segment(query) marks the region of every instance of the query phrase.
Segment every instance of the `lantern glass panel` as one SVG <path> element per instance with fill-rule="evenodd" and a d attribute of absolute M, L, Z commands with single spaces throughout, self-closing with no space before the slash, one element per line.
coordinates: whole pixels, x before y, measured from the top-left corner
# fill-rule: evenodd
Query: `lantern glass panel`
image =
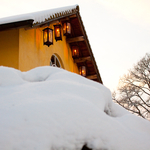
<path fill-rule="evenodd" d="M 69 22 L 65 22 L 63 25 L 63 31 L 64 35 L 72 34 L 71 33 L 71 24 Z"/>
<path fill-rule="evenodd" d="M 56 37 L 60 37 L 60 28 L 56 27 L 55 31 L 55 35 Z"/>
<path fill-rule="evenodd" d="M 53 31 L 51 30 L 49 30 L 49 36 L 48 41 L 52 43 L 53 41 Z"/>
<path fill-rule="evenodd" d="M 55 28 L 54 32 L 55 30 L 55 36 L 56 42 L 58 40 L 62 40 L 61 29 L 61 25 L 54 25 L 54 30 Z"/>
<path fill-rule="evenodd" d="M 72 54 L 73 58 L 78 58 L 79 56 L 79 50 L 78 46 L 72 46 Z"/>
<path fill-rule="evenodd" d="M 79 69 L 79 74 L 83 76 L 86 76 L 86 67 L 84 66 L 80 66 Z"/>
<path fill-rule="evenodd" d="M 71 34 L 71 24 L 69 23 L 67 23 L 67 33 L 70 34 Z"/>
<path fill-rule="evenodd" d="M 64 23 L 63 28 L 63 33 L 66 34 L 66 23 Z"/>
<path fill-rule="evenodd" d="M 47 42 L 47 30 L 44 30 L 44 34 L 43 32 L 44 36 L 44 43 Z"/>

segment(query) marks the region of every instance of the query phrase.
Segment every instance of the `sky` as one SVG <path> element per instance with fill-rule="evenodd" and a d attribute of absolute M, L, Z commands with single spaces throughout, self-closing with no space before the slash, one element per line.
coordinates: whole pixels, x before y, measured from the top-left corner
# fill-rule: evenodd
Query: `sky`
<path fill-rule="evenodd" d="M 124 75 L 130 69 L 147 53 L 150 52 L 150 1 L 148 0 L 62 0 L 58 0 L 52 2 L 48 0 L 21 0 L 23 1 L 15 0 L 0 0 L 0 18 L 15 15 L 26 13 L 34 12 L 49 9 L 78 4 L 80 8 L 80 12 L 87 35 L 89 39 L 92 50 L 101 76 L 104 84 L 107 87 L 112 91 L 117 88 L 118 83 L 120 77 Z"/>

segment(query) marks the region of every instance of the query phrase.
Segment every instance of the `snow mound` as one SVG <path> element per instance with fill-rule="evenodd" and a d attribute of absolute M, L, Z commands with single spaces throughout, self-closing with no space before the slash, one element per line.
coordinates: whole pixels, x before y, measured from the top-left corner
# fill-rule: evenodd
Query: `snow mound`
<path fill-rule="evenodd" d="M 0 86 L 6 86 L 11 85 L 20 84 L 24 83 L 24 81 L 21 77 L 21 72 L 20 71 L 13 68 L 9 68 L 1 66 L 0 67 Z"/>
<path fill-rule="evenodd" d="M 0 149 L 5 150 L 15 149 L 22 150 L 51 150 L 49 149 L 58 150 L 81 150 L 85 144 L 90 148 L 94 150 L 148 150 L 150 146 L 149 139 L 150 141 L 150 124 L 148 121 L 131 114 L 119 106 L 113 103 L 109 89 L 98 83 L 62 69 L 46 66 L 48 67 L 39 67 L 26 72 L 21 72 L 15 69 L 6 67 L 0 67 L 0 136 Z"/>

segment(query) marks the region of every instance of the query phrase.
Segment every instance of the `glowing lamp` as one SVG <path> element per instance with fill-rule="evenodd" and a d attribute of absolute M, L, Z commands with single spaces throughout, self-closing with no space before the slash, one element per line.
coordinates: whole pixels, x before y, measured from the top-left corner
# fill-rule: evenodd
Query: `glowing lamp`
<path fill-rule="evenodd" d="M 79 69 L 79 74 L 85 77 L 86 75 L 86 66 L 80 66 Z"/>
<path fill-rule="evenodd" d="M 71 34 L 71 24 L 69 22 L 65 22 L 63 25 L 63 34 L 66 36 Z"/>
<path fill-rule="evenodd" d="M 47 28 L 46 27 L 43 31 L 43 41 L 44 45 L 47 45 L 48 47 L 53 44 L 53 29 Z"/>
<path fill-rule="evenodd" d="M 62 40 L 61 29 L 61 25 L 54 25 L 54 30 L 56 42 L 58 40 Z"/>
<path fill-rule="evenodd" d="M 79 50 L 78 46 L 73 46 L 71 47 L 72 51 L 72 57 L 74 58 L 78 58 L 79 56 Z"/>

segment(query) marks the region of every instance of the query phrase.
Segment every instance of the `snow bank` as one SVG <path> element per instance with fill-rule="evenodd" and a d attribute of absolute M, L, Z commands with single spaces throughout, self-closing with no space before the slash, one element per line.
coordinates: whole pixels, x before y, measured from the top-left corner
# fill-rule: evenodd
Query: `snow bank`
<path fill-rule="evenodd" d="M 70 150 L 80 150 L 85 143 L 86 145 L 94 150 L 148 150 L 150 146 L 150 123 L 147 121 L 131 114 L 119 106 L 112 102 L 111 93 L 107 88 L 100 84 L 92 81 L 73 73 L 54 67 L 39 67 L 26 72 L 21 72 L 15 69 L 4 67 L 0 67 L 0 136 L 0 149 L 5 150 L 15 149 L 18 150 L 63 150 L 61 149 Z"/>

